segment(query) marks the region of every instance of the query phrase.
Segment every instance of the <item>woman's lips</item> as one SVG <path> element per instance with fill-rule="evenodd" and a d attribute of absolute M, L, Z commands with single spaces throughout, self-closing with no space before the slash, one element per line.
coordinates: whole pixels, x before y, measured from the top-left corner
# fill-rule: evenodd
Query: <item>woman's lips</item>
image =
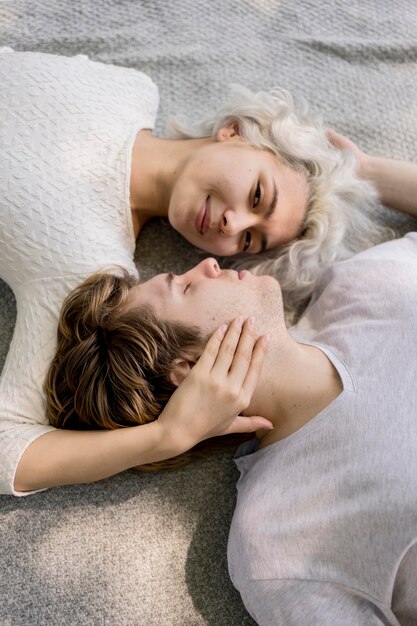
<path fill-rule="evenodd" d="M 196 228 L 199 233 L 204 235 L 208 229 L 210 225 L 210 217 L 209 198 L 207 198 L 202 205 L 200 209 L 196 218 Z"/>

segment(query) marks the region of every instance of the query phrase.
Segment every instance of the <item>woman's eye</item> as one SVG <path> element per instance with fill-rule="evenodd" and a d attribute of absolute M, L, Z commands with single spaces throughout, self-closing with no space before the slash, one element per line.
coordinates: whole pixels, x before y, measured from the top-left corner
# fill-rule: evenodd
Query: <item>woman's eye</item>
<path fill-rule="evenodd" d="M 244 244 L 243 251 L 246 252 L 250 246 L 252 237 L 250 231 L 246 231 Z"/>
<path fill-rule="evenodd" d="M 261 190 L 260 185 L 258 182 L 254 196 L 254 200 L 253 204 L 254 208 L 259 204 L 261 197 Z"/>

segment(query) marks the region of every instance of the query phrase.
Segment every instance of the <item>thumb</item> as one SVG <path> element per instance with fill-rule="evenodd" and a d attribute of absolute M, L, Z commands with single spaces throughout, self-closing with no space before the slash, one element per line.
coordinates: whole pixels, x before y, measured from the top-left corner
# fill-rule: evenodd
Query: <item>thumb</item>
<path fill-rule="evenodd" d="M 270 430 L 273 429 L 273 424 L 268 420 L 260 416 L 249 416 L 237 415 L 228 429 L 228 434 L 237 433 L 247 433 L 254 432 L 260 429 L 266 429 Z"/>
<path fill-rule="evenodd" d="M 326 128 L 326 134 L 328 139 L 335 147 L 340 148 L 342 143 L 340 135 L 334 130 L 331 128 Z"/>

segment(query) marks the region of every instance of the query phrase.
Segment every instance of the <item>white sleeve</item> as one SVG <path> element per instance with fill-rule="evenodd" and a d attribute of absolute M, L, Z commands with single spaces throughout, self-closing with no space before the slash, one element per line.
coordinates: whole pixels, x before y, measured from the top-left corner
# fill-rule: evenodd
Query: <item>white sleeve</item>
<path fill-rule="evenodd" d="M 20 459 L 26 448 L 36 439 L 40 436 L 56 429 L 52 426 L 39 424 L 34 424 L 14 423 L 0 418 L 0 494 L 5 494 L 17 496 L 25 496 L 42 490 L 22 492 L 15 491 L 14 486 L 15 473 Z"/>
<path fill-rule="evenodd" d="M 13 335 L 0 379 L 0 493 L 18 496 L 27 495 L 32 492 L 19 493 L 14 490 L 14 482 L 17 467 L 23 453 L 30 444 L 40 436 L 55 429 L 48 422 L 45 415 L 45 397 L 42 389 L 48 366 L 55 351 L 57 319 L 55 302 L 59 299 L 54 296 L 59 286 L 52 281 L 41 280 L 27 286 L 25 292 L 19 291 L 16 296 L 17 308 L 17 316 Z"/>
<path fill-rule="evenodd" d="M 383 607 L 370 599 L 362 596 L 355 590 L 331 583 L 299 580 L 251 580 L 240 590 L 243 601 L 248 611 L 259 626 L 318 626 L 353 626 L 383 626 L 387 624 L 399 624 L 389 607 Z"/>

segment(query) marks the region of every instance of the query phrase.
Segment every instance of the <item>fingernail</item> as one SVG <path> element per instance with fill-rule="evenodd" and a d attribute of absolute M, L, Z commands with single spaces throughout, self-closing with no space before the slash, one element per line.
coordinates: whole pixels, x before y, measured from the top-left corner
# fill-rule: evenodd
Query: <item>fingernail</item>
<path fill-rule="evenodd" d="M 249 320 L 250 327 L 253 329 L 255 328 L 255 321 L 254 317 L 250 317 Z"/>
<path fill-rule="evenodd" d="M 269 346 L 268 345 L 270 341 L 270 337 L 269 334 L 265 335 L 264 334 L 263 341 L 265 346 Z"/>
<path fill-rule="evenodd" d="M 226 333 L 227 329 L 227 325 L 225 324 L 221 326 L 219 330 L 220 334 L 223 335 Z"/>
<path fill-rule="evenodd" d="M 241 327 L 243 324 L 243 320 L 242 316 L 240 316 L 236 318 L 236 323 L 238 327 Z"/>

